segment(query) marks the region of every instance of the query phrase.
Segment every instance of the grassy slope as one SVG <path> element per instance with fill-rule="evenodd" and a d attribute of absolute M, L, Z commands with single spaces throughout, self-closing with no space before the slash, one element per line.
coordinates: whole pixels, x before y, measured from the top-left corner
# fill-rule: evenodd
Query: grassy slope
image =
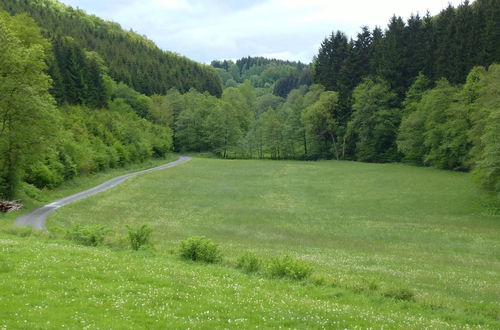
<path fill-rule="evenodd" d="M 166 163 L 174 161 L 178 159 L 177 155 L 172 154 L 168 154 L 163 158 L 152 158 L 140 163 L 127 164 L 123 167 L 110 169 L 89 175 L 84 175 L 78 176 L 68 181 L 63 182 L 60 186 L 52 190 L 42 190 L 35 193 L 36 196 L 28 196 L 25 194 L 20 198 L 23 204 L 23 208 L 20 212 L 3 214 L 0 213 L 0 227 L 9 221 L 15 219 L 21 214 L 27 212 L 32 209 L 53 201 L 76 193 L 96 186 L 108 180 L 121 175 L 162 165 Z"/>
<path fill-rule="evenodd" d="M 66 242 L 46 241 L 42 238 L 24 238 L 10 237 L 0 234 L 0 291 L 0 328 L 52 328 L 56 329 L 67 328 L 137 329 L 142 328 L 233 328 L 238 329 L 258 326 L 268 328 L 286 327 L 307 328 L 344 328 L 350 326 L 399 328 L 448 327 L 455 323 L 459 316 L 454 314 L 414 309 L 413 303 L 400 302 L 374 295 L 360 295 L 345 289 L 305 282 L 301 283 L 264 278 L 245 274 L 230 268 L 218 265 L 207 265 L 184 262 L 175 258 L 156 255 L 150 251 L 134 252 L 76 246 Z M 418 318 L 421 312 L 426 312 L 426 317 Z"/>
<path fill-rule="evenodd" d="M 56 262 L 65 249 L 76 250 L 65 263 L 71 273 L 76 259 L 88 260 L 81 266 L 75 276 L 90 276 L 93 282 L 105 282 L 111 295 L 116 290 L 132 300 L 141 293 L 123 291 L 128 284 L 136 286 L 145 281 L 149 292 L 164 292 L 164 297 L 157 296 L 154 311 L 162 305 L 172 324 L 182 326 L 190 313 L 201 307 L 214 314 L 227 305 L 227 318 L 239 318 L 238 306 L 242 307 L 246 325 L 281 317 L 297 320 L 296 326 L 338 321 L 346 325 L 391 324 L 391 311 L 395 313 L 394 322 L 409 322 L 415 326 L 430 325 L 436 317 L 441 322 L 498 325 L 499 232 L 499 219 L 484 212 L 476 191 L 467 175 L 399 165 L 381 165 L 341 162 L 308 162 L 232 161 L 197 159 L 182 166 L 132 179 L 112 190 L 58 210 L 49 220 L 50 226 L 69 226 L 75 222 L 104 223 L 121 232 L 125 224 L 148 223 L 155 227 L 155 244 L 160 254 L 173 249 L 179 240 L 190 235 L 203 234 L 221 243 L 229 263 L 244 251 L 251 250 L 265 257 L 286 252 L 313 263 L 317 274 L 325 276 L 327 285 L 316 288 L 247 276 L 221 266 L 199 266 L 182 263 L 169 255 L 144 257 L 115 252 L 53 245 L 47 250 L 48 267 L 61 266 L 64 262 Z M 416 302 L 395 302 L 376 293 L 387 287 L 410 288 L 416 292 Z M 226 289 L 225 278 L 233 282 L 233 293 L 244 300 L 256 294 L 262 303 L 273 302 L 268 317 L 251 303 L 242 305 Z M 111 267 L 120 280 L 108 278 L 102 267 Z M 18 243 L 24 248 L 27 260 L 38 255 L 23 243 Z M 191 289 L 201 296 L 195 302 L 185 297 Z M 295 303 L 286 313 L 281 304 L 289 300 Z M 200 279 L 191 287 L 184 281 L 192 276 Z M 179 299 L 165 293 L 172 291 L 182 292 L 183 298 Z M 253 292 L 261 282 L 267 284 L 266 291 Z M 212 290 L 220 290 L 221 294 L 209 294 L 205 285 L 213 285 Z M 84 258 L 80 254 L 100 253 L 100 257 Z M 104 308 L 113 308 L 112 299 L 101 303 Z M 147 278 L 163 278 L 173 279 L 167 283 Z M 375 292 L 367 290 L 368 283 L 375 283 Z M 345 315 L 331 311 L 348 309 Z M 87 295 L 100 294 L 89 288 Z M 30 302 L 27 296 L 19 305 Z M 155 262 L 168 268 L 154 267 Z M 283 321 L 266 325 L 287 324 Z M 126 276 L 135 278 L 132 284 Z M 13 285 L 8 279 L 3 285 Z M 60 286 L 55 295 L 62 294 Z M 305 315 L 311 317 L 303 323 Z"/>

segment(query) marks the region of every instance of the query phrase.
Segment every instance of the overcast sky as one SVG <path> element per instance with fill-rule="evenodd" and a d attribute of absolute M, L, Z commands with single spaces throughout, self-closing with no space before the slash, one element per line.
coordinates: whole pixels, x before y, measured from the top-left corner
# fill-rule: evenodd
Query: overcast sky
<path fill-rule="evenodd" d="M 463 0 L 273 0 L 61 0 L 66 4 L 77 7 L 97 16 L 120 23 L 124 29 L 132 29 L 154 41 L 160 48 L 178 53 L 200 62 L 208 63 L 215 59 L 235 59 L 250 55 L 302 61 L 308 63 L 316 53 L 322 40 L 334 30 L 343 31 L 354 38 L 362 25 L 385 27 L 390 17 L 394 14 L 407 18 L 411 13 L 420 13 L 423 17 L 428 9 L 431 14 L 436 14 L 450 3 L 456 6 Z"/>

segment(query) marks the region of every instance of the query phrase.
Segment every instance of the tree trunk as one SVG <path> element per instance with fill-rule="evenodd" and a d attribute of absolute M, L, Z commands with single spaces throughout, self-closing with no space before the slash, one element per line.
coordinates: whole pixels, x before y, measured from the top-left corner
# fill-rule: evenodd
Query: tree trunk
<path fill-rule="evenodd" d="M 339 158 L 339 154 L 336 141 L 335 138 L 336 137 L 332 134 L 330 134 L 332 139 L 334 149 L 336 160 L 340 160 Z"/>
<path fill-rule="evenodd" d="M 306 135 L 304 131 L 303 138 L 304 150 L 304 154 L 307 158 L 308 155 L 307 144 Z"/>
<path fill-rule="evenodd" d="M 345 133 L 343 137 L 342 150 L 342 159 L 345 159 L 345 154 L 346 142 L 346 138 Z"/>

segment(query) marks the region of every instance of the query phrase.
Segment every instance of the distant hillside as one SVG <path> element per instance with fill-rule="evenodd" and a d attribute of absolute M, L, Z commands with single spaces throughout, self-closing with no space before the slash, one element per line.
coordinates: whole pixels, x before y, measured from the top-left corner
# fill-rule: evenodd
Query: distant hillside
<path fill-rule="evenodd" d="M 300 62 L 289 61 L 259 57 L 249 57 L 240 58 L 234 62 L 230 60 L 216 61 L 212 61 L 211 65 L 216 68 L 222 80 L 225 87 L 231 87 L 248 79 L 253 87 L 270 89 L 275 96 L 286 97 L 290 91 L 297 88 L 302 85 L 311 85 L 312 81 L 312 75 L 310 66 Z"/>
<path fill-rule="evenodd" d="M 133 32 L 123 30 L 119 24 L 106 21 L 98 17 L 86 14 L 84 11 L 67 6 L 55 0 L 2 0 L 0 4 L 0 8 L 12 14 L 25 13 L 34 18 L 47 37 L 53 38 L 67 36 L 74 38 L 79 45 L 89 51 L 95 51 L 103 58 L 112 78 L 123 82 L 144 94 L 165 94 L 168 89 L 175 88 L 182 92 L 194 88 L 201 92 L 206 91 L 215 96 L 220 96 L 222 92 L 220 79 L 212 67 L 200 64 L 189 59 L 160 49 L 150 40 Z"/>

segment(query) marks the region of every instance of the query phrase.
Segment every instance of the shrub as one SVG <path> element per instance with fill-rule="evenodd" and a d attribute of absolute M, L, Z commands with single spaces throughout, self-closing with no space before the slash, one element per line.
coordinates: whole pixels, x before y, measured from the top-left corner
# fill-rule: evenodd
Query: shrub
<path fill-rule="evenodd" d="M 77 225 L 70 229 L 67 233 L 67 237 L 72 240 L 82 245 L 89 246 L 97 246 L 103 243 L 105 237 L 109 230 L 105 227 L 100 225 L 92 226 L 83 226 Z"/>
<path fill-rule="evenodd" d="M 144 223 L 143 225 L 138 227 L 134 228 L 127 226 L 130 245 L 133 250 L 137 250 L 142 246 L 148 243 L 149 243 L 151 235 L 153 231 L 153 229 Z"/>
<path fill-rule="evenodd" d="M 180 256 L 184 259 L 195 261 L 200 261 L 210 263 L 215 263 L 221 261 L 221 254 L 218 245 L 209 239 L 205 237 L 201 236 L 193 236 L 195 237 L 190 237 L 181 242 L 180 251 L 179 249 Z"/>
<path fill-rule="evenodd" d="M 414 296 L 414 292 L 408 289 L 404 288 L 389 288 L 384 291 L 383 295 L 386 297 L 393 298 L 393 299 L 410 301 L 413 300 Z"/>
<path fill-rule="evenodd" d="M 253 253 L 247 252 L 238 258 L 237 263 L 237 267 L 248 273 L 258 272 L 260 270 L 262 263 L 258 256 Z"/>
<path fill-rule="evenodd" d="M 312 268 L 307 264 L 299 260 L 293 258 L 287 255 L 281 257 L 273 258 L 269 264 L 268 270 L 271 276 L 277 277 L 288 278 L 296 280 L 301 280 L 306 278 L 310 276 L 312 272 Z"/>
<path fill-rule="evenodd" d="M 29 184 L 25 182 L 21 182 L 18 196 L 20 200 L 24 200 L 28 199 L 31 200 L 40 201 L 42 198 L 42 191 L 38 188 L 33 185 Z"/>

